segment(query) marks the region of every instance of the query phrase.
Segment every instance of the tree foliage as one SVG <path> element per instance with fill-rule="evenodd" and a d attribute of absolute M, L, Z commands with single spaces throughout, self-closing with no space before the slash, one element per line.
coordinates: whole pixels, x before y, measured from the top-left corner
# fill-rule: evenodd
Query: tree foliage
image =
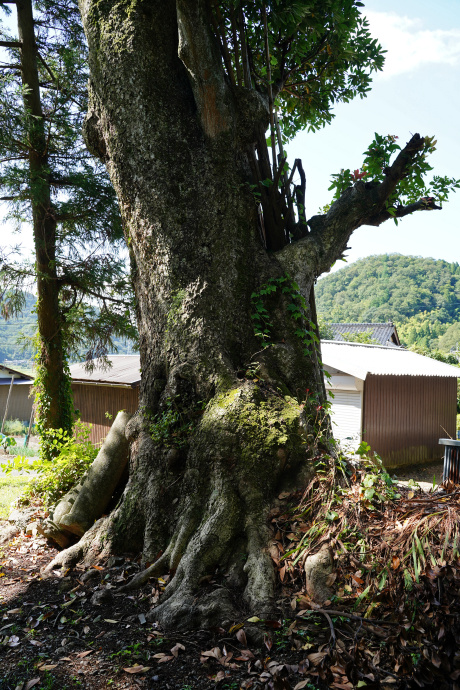
<path fill-rule="evenodd" d="M 14 223 L 19 232 L 25 223 L 33 225 L 33 202 L 44 203 L 44 189 L 49 187 L 51 192 L 49 212 L 55 221 L 55 259 L 56 279 L 59 289 L 61 326 L 66 327 L 69 352 L 81 351 L 82 343 L 88 343 L 91 352 L 99 354 L 113 347 L 112 337 L 127 332 L 133 334 L 129 308 L 131 297 L 123 257 L 116 257 L 123 242 L 123 230 L 116 197 L 104 166 L 87 152 L 81 133 L 83 121 L 87 108 L 87 49 L 77 5 L 73 0 L 47 0 L 34 5 L 34 25 L 42 121 L 24 105 L 24 94 L 31 92 L 21 78 L 22 50 L 16 37 L 5 28 L 1 29 L 0 44 L 8 55 L 8 66 L 0 70 L 0 101 L 2 106 L 0 124 L 0 186 L 7 209 L 5 220 Z M 35 262 L 26 262 L 6 247 L 2 247 L 1 277 L 2 282 L 1 301 L 2 316 L 7 318 L 19 313 L 25 305 L 23 288 L 32 285 L 36 278 Z M 37 120 L 44 131 L 45 151 L 35 150 L 30 134 L 38 127 Z M 30 155 L 41 158 L 41 168 L 31 174 Z"/>
<path fill-rule="evenodd" d="M 25 303 L 24 289 L 36 283 L 38 298 L 36 308 L 38 322 L 35 390 L 36 416 L 46 455 L 53 450 L 47 443 L 44 434 L 47 428 L 63 429 L 70 433 L 74 414 L 67 357 L 79 349 L 85 339 L 90 341 L 90 355 L 102 356 L 113 345 L 112 336 L 127 331 L 133 333 L 130 315 L 130 289 L 122 259 L 117 257 L 116 247 L 122 240 L 122 225 L 114 191 L 101 164 L 92 159 L 84 146 L 81 134 L 82 121 L 87 107 L 87 54 L 83 31 L 77 7 L 73 0 L 34 2 L 30 0 L 15 0 L 18 38 L 1 29 L 0 44 L 9 55 L 9 60 L 1 66 L 0 83 L 1 120 L 0 135 L 0 187 L 5 195 L 0 199 L 9 204 L 8 219 L 18 225 L 30 223 L 33 230 L 35 253 L 34 261 L 26 263 L 15 260 L 14 251 L 3 250 L 0 256 L 0 312 L 3 317 L 19 314 Z"/>

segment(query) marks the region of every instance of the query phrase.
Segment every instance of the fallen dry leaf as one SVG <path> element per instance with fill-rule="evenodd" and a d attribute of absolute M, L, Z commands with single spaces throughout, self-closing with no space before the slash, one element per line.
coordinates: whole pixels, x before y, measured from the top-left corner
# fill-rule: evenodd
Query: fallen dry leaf
<path fill-rule="evenodd" d="M 174 656 L 167 655 L 164 653 L 158 653 L 152 656 L 153 659 L 157 659 L 158 663 L 164 663 L 173 659 L 174 659 Z"/>
<path fill-rule="evenodd" d="M 246 635 L 243 629 L 237 630 L 236 637 L 240 643 L 246 646 L 247 646 L 247 640 Z"/>
<path fill-rule="evenodd" d="M 88 651 L 81 652 L 76 655 L 78 659 L 79 658 L 83 658 L 87 656 L 93 652 L 95 650 L 86 650 Z"/>
<path fill-rule="evenodd" d="M 201 652 L 201 656 L 204 657 L 211 657 L 215 658 L 219 660 L 223 656 L 222 652 L 219 647 L 216 647 L 211 650 L 205 651 L 206 652 Z"/>
<path fill-rule="evenodd" d="M 180 643 L 176 643 L 176 645 L 170 650 L 173 655 L 173 656 L 177 657 L 179 652 L 179 650 L 181 650 L 185 651 L 185 646 Z"/>
<path fill-rule="evenodd" d="M 242 623 L 238 623 L 231 626 L 229 630 L 229 634 L 232 634 L 240 629 L 244 627 L 244 622 Z"/>
<path fill-rule="evenodd" d="M 317 652 L 307 655 L 308 660 L 315 666 L 317 665 L 327 656 L 328 652 L 322 651 L 324 652 Z"/>
<path fill-rule="evenodd" d="M 134 665 L 136 666 L 125 668 L 123 668 L 124 671 L 128 673 L 133 674 L 144 673 L 150 670 L 151 667 L 146 667 L 139 665 Z"/>
<path fill-rule="evenodd" d="M 23 690 L 29 690 L 36 685 L 41 682 L 41 681 L 40 677 L 37 677 L 26 682 L 25 686 L 24 684 Z"/>
<path fill-rule="evenodd" d="M 310 680 L 307 679 L 298 683 L 295 685 L 293 690 L 301 690 L 309 685 L 310 681 Z"/>

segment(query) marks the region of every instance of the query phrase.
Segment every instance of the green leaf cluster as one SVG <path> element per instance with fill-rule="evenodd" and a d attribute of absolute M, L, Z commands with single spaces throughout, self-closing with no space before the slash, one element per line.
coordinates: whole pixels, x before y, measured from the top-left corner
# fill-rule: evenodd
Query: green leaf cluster
<path fill-rule="evenodd" d="M 215 3 L 216 28 L 221 40 L 227 46 L 231 65 L 225 64 L 227 71 L 231 70 L 233 81 L 243 83 L 244 69 L 241 36 L 244 32 L 247 47 L 250 82 L 244 84 L 269 96 L 270 91 L 280 115 L 280 125 L 285 139 L 289 139 L 302 129 L 317 130 L 332 120 L 334 105 L 338 102 L 348 102 L 357 96 L 364 97 L 370 89 L 372 73 L 382 69 L 384 61 L 384 52 L 378 42 L 370 36 L 367 19 L 361 14 L 362 3 L 356 0 L 253 0 L 249 2 L 231 0 Z M 266 15 L 269 62 L 267 58 L 267 47 L 264 43 L 264 15 Z"/>
<path fill-rule="evenodd" d="M 37 470 L 39 475 L 32 478 L 22 497 L 24 502 L 35 496 L 40 497 L 44 502 L 45 506 L 50 506 L 55 504 L 76 484 L 80 481 L 91 465 L 97 454 L 98 450 L 88 439 L 90 428 L 77 421 L 74 431 L 74 435 L 70 436 L 61 430 L 48 430 L 49 441 L 56 446 L 58 451 L 54 460 L 50 462 L 43 459 L 31 460 L 24 458 L 16 458 L 11 464 L 7 471 L 12 469 Z"/>
<path fill-rule="evenodd" d="M 409 173 L 402 179 L 386 201 L 386 209 L 397 225 L 399 220 L 396 216 L 397 209 L 425 200 L 427 210 L 434 204 L 441 204 L 448 200 L 449 194 L 460 188 L 460 180 L 448 177 L 435 175 L 429 183 L 426 177 L 433 169 L 428 160 L 428 156 L 436 150 L 436 140 L 432 137 L 424 137 L 423 147 L 417 152 L 412 160 Z M 338 200 L 344 191 L 359 180 L 368 181 L 372 180 L 372 184 L 380 183 L 384 181 L 393 156 L 401 151 L 401 147 L 397 142 L 398 137 L 394 135 L 382 135 L 375 133 L 374 139 L 364 154 L 364 159 L 360 167 L 352 173 L 350 169 L 342 169 L 339 173 L 332 175 L 332 182 L 328 190 L 334 191 L 333 200 Z"/>

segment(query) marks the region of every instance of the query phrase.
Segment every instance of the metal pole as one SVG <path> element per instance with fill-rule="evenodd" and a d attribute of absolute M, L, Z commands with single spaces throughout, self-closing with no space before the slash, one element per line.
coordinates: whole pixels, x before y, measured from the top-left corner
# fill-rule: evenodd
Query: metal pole
<path fill-rule="evenodd" d="M 16 375 L 12 375 L 10 386 L 7 399 L 4 416 L 3 419 L 1 428 L 0 433 L 3 433 L 3 430 L 7 415 L 9 404 L 12 389 L 14 380 Z"/>

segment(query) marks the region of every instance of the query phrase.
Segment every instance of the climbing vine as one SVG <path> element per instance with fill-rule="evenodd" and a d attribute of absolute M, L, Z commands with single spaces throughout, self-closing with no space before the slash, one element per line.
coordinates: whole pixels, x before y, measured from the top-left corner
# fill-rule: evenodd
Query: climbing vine
<path fill-rule="evenodd" d="M 75 413 L 71 383 L 71 377 L 67 359 L 64 354 L 63 363 L 63 369 L 64 375 L 59 386 L 58 401 L 53 400 L 49 391 L 55 388 L 49 384 L 53 374 L 44 364 L 47 350 L 47 346 L 37 335 L 35 341 L 36 350 L 35 361 L 35 378 L 34 385 L 36 429 L 40 439 L 40 458 L 45 461 L 51 461 L 60 454 L 61 444 L 57 441 L 63 433 L 71 437 L 75 418 Z M 60 429 L 51 429 L 47 422 L 50 417 L 51 406 L 59 406 Z"/>
<path fill-rule="evenodd" d="M 307 318 L 308 306 L 305 299 L 301 293 L 298 284 L 287 275 L 277 278 L 272 278 L 260 288 L 258 292 L 253 292 L 251 296 L 252 310 L 251 317 L 254 323 L 254 333 L 261 342 L 264 349 L 273 344 L 272 339 L 273 324 L 271 322 L 271 317 L 266 305 L 266 297 L 280 290 L 282 294 L 286 296 L 288 302 L 286 308 L 288 315 L 300 325 L 293 333 L 301 340 L 304 348 L 303 353 L 308 358 L 312 353 L 311 348 L 319 341 L 316 324 Z"/>
<path fill-rule="evenodd" d="M 162 411 L 152 416 L 144 409 L 144 413 L 149 421 L 149 430 L 152 440 L 156 443 L 169 448 L 182 448 L 187 446 L 206 405 L 205 401 L 200 401 L 190 409 L 180 401 L 181 396 L 177 395 L 172 398 L 167 398 L 164 408 Z"/>

